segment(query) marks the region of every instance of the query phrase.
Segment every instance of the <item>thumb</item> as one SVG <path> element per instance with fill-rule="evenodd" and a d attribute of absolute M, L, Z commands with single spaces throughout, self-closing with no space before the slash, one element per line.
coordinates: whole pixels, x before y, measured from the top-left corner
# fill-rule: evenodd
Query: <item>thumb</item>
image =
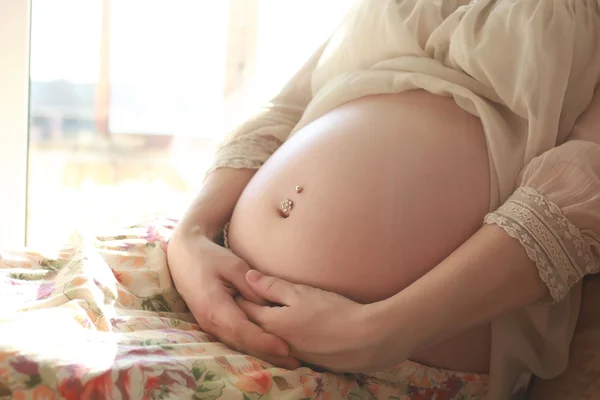
<path fill-rule="evenodd" d="M 267 276 L 256 270 L 249 270 L 246 275 L 246 279 L 256 293 L 271 302 L 282 305 L 290 306 L 296 303 L 298 299 L 298 294 L 297 285 L 276 277 Z"/>

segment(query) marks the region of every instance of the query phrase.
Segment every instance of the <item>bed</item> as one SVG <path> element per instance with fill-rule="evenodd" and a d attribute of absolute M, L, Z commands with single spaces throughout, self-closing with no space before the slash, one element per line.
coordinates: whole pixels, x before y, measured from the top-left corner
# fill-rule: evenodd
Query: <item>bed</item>
<path fill-rule="evenodd" d="M 253 357 L 235 352 L 201 331 L 173 286 L 166 262 L 166 243 L 177 221 L 167 218 L 155 218 L 110 234 L 88 238 L 75 233 L 68 244 L 61 249 L 9 251 L 0 252 L 0 399 L 235 399 L 244 400 L 275 399 L 370 400 L 431 399 L 431 391 L 438 391 L 439 399 L 453 398 L 452 378 L 447 371 L 439 370 L 439 379 L 424 379 L 418 368 L 407 376 L 394 375 L 393 371 L 380 375 L 335 374 L 303 368 L 292 371 L 277 368 Z M 536 400 L 600 399 L 600 381 L 588 380 L 586 391 L 598 397 L 573 397 L 563 391 L 560 397 L 551 397 L 566 381 L 582 383 L 587 372 L 576 369 L 575 377 L 567 374 L 555 381 L 541 382 L 535 386 L 533 395 Z M 592 363 L 586 355 L 581 363 L 600 376 L 600 315 L 595 323 L 587 320 L 580 345 L 586 348 L 592 343 L 597 348 Z M 596 286 L 596 308 L 600 304 L 600 287 Z"/>

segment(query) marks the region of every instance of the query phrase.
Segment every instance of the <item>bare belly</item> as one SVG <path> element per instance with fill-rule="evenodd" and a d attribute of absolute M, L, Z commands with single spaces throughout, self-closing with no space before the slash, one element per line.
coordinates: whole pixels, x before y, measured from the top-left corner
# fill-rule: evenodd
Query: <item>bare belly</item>
<path fill-rule="evenodd" d="M 243 193 L 234 211 L 230 226 L 229 237 L 232 250 L 257 270 L 295 282 L 336 292 L 362 303 L 379 301 L 398 293 L 430 270 L 470 237 L 480 226 L 489 206 L 489 168 L 486 144 L 480 121 L 457 106 L 452 99 L 438 97 L 421 90 L 393 95 L 370 96 L 343 105 L 305 127 L 283 145 L 256 174 Z M 463 371 L 486 372 L 489 365 L 489 325 L 460 334 L 414 356 L 412 360 L 429 365 Z M 293 201 L 293 207 L 286 219 L 278 211 L 280 202 L 287 197 Z M 297 185 L 302 187 L 300 194 L 295 191 Z"/>

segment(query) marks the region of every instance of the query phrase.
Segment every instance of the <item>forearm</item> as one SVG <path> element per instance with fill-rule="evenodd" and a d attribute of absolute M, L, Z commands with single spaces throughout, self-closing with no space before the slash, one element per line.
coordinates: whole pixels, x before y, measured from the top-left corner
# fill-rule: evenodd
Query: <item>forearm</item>
<path fill-rule="evenodd" d="M 208 236 L 212 238 L 219 234 L 231 216 L 237 202 L 248 183 L 256 172 L 256 170 L 250 169 L 219 168 L 208 175 L 202 188 L 188 209 L 178 226 L 178 230 L 183 230 L 189 232 L 194 232 Z"/>
<path fill-rule="evenodd" d="M 485 225 L 474 236 L 431 271 L 404 290 L 393 297 L 376 305 L 380 310 L 379 324 L 385 324 L 391 329 L 401 327 L 404 336 L 398 339 L 408 341 L 407 347 L 411 353 L 422 349 L 454 334 L 481 324 L 487 323 L 500 316 L 527 306 L 548 296 L 548 289 L 540 278 L 536 264 L 529 259 L 524 248 L 518 241 L 513 239 L 501 228 L 495 225 Z"/>

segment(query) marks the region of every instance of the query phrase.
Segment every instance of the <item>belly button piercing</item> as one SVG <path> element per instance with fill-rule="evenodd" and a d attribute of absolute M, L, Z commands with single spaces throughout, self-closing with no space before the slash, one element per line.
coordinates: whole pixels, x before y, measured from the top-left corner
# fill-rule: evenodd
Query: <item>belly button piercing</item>
<path fill-rule="evenodd" d="M 298 186 L 295 187 L 296 194 L 297 193 L 301 193 L 303 189 L 302 187 L 298 185 Z"/>
<path fill-rule="evenodd" d="M 287 218 L 289 216 L 289 212 L 292 210 L 293 206 L 293 202 L 291 199 L 287 198 L 280 202 L 280 206 L 279 208 L 283 217 Z"/>

